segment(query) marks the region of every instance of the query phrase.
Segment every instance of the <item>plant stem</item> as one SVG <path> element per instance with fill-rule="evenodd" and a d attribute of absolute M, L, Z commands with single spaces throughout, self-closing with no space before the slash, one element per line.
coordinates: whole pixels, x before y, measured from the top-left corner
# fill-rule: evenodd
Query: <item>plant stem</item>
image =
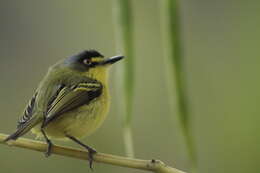
<path fill-rule="evenodd" d="M 118 68 L 118 75 L 117 82 L 118 80 L 117 86 L 119 87 L 118 91 L 119 95 L 118 99 L 119 111 L 123 118 L 123 129 L 125 148 L 127 156 L 134 157 L 134 152 L 132 132 L 131 128 L 132 116 L 133 103 L 134 87 L 134 59 L 133 36 L 133 30 L 132 13 L 131 4 L 129 0 L 115 0 L 115 10 L 114 8 L 115 16 L 115 24 L 116 46 L 118 51 L 123 53 L 126 58 Z"/>
<path fill-rule="evenodd" d="M 183 133 L 187 148 L 188 154 L 190 158 L 191 162 L 191 169 L 196 172 L 197 163 L 194 144 L 193 142 L 192 135 L 190 127 L 190 118 L 185 79 L 185 72 L 183 68 L 183 57 L 181 47 L 180 31 L 179 30 L 180 26 L 179 22 L 178 7 L 178 0 L 160 0 L 161 10 L 161 14 L 163 42 L 164 54 L 165 59 L 166 75 L 167 84 L 169 91 L 169 99 L 172 115 L 176 112 L 172 109 L 176 108 L 177 109 L 180 125 L 181 130 Z"/>
<path fill-rule="evenodd" d="M 158 173 L 184 173 L 184 172 L 166 165 L 162 162 L 158 160 L 146 160 L 134 159 L 118 156 L 107 154 L 102 153 L 98 153 L 94 155 L 94 161 L 97 162 L 119 166 L 123 167 L 134 168 L 143 170 L 152 171 Z M 2 144 L 6 144 L 10 146 L 13 146 L 32 150 L 41 152 L 45 152 L 47 148 L 47 144 L 44 143 L 39 141 L 22 138 L 17 139 L 19 140 L 14 141 L 10 141 L 7 143 L 3 142 L 4 140 L 8 135 L 2 134 L 0 134 L 0 143 Z M 52 150 L 52 154 L 55 154 L 74 158 L 84 160 L 88 160 L 88 155 L 87 151 L 79 150 L 74 148 L 55 145 L 53 145 Z"/>

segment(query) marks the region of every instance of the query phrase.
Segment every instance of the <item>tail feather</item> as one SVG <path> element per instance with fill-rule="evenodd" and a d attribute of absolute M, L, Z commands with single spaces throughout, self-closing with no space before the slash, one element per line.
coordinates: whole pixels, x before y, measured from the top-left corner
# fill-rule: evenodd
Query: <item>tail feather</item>
<path fill-rule="evenodd" d="M 16 131 L 12 134 L 7 137 L 4 141 L 4 142 L 8 142 L 10 140 L 15 140 L 19 137 L 23 135 L 20 134 L 22 133 L 21 129 L 17 129 L 17 131 Z"/>
<path fill-rule="evenodd" d="M 8 142 L 10 140 L 15 140 L 27 133 L 29 131 L 37 124 L 41 121 L 41 118 L 35 117 L 32 118 L 27 122 L 20 127 L 12 134 L 7 137 L 4 141 L 4 142 Z"/>

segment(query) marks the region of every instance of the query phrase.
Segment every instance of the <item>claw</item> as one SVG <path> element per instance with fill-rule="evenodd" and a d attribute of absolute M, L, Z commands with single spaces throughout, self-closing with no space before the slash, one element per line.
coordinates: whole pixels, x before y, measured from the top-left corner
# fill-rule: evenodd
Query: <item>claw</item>
<path fill-rule="evenodd" d="M 88 157 L 90 169 L 93 171 L 93 163 L 94 159 L 93 155 L 97 153 L 98 152 L 94 149 L 86 145 L 80 141 L 76 138 L 67 134 L 65 135 L 70 139 L 83 147 L 87 150 L 88 150 Z"/>
<path fill-rule="evenodd" d="M 45 157 L 49 157 L 51 154 L 51 150 L 53 145 L 51 141 L 49 140 L 47 140 L 48 147 L 47 148 L 46 152 L 45 153 Z"/>
<path fill-rule="evenodd" d="M 93 163 L 94 159 L 93 155 L 97 153 L 97 151 L 93 149 L 88 149 L 89 165 L 91 170 L 93 171 Z"/>

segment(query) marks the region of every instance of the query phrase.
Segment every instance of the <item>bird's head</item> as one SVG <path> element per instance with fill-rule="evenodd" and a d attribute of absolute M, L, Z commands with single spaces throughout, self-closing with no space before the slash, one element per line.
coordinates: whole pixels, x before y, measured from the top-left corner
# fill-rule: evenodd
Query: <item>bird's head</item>
<path fill-rule="evenodd" d="M 106 77 L 107 69 L 113 64 L 117 62 L 122 59 L 123 59 L 123 56 L 116 56 L 109 58 L 104 58 L 104 56 L 102 54 L 95 50 L 87 50 L 73 56 L 66 59 L 65 58 L 64 64 L 70 68 L 79 72 L 83 73 L 88 77 L 94 78 L 97 79 Z"/>

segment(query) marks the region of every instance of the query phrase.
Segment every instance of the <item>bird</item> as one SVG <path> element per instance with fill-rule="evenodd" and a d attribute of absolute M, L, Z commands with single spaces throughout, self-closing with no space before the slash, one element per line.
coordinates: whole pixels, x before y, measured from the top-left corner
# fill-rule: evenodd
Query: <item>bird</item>
<path fill-rule="evenodd" d="M 15 140 L 24 135 L 30 131 L 37 136 L 35 138 L 44 138 L 47 144 L 47 148 L 45 153 L 46 157 L 50 156 L 53 144 L 52 139 L 59 140 L 71 140 L 83 147 L 88 151 L 89 165 L 92 170 L 93 155 L 97 153 L 95 149 L 87 145 L 80 141 L 81 138 L 88 136 L 94 132 L 104 121 L 109 111 L 110 99 L 108 77 L 110 66 L 124 58 L 125 57 L 120 55 L 109 58 L 106 58 L 98 51 L 91 49 L 89 50 L 85 50 L 75 55 L 61 60 L 49 68 L 47 73 L 38 86 L 33 96 L 30 100 L 19 119 L 16 131 L 7 137 L 4 142 Z"/>

